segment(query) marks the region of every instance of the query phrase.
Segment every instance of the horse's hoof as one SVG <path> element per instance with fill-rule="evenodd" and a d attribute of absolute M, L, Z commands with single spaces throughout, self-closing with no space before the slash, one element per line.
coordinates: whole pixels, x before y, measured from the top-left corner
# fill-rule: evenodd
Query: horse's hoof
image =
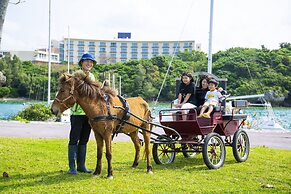
<path fill-rule="evenodd" d="M 100 176 L 100 174 L 92 174 L 94 179 L 95 178 L 96 178 Z"/>
<path fill-rule="evenodd" d="M 147 174 L 153 174 L 153 171 L 148 171 Z"/>
<path fill-rule="evenodd" d="M 106 178 L 112 180 L 113 178 L 113 176 L 109 176 Z"/>

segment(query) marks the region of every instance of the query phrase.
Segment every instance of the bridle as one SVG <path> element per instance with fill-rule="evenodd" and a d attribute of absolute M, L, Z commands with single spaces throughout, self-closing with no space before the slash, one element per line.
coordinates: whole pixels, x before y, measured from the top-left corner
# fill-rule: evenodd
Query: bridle
<path fill-rule="evenodd" d="M 67 109 L 71 108 L 69 106 L 64 103 L 71 98 L 73 98 L 75 102 L 77 101 L 75 97 L 74 96 L 74 89 L 75 91 L 74 84 L 74 80 L 73 83 L 69 94 L 70 94 L 69 96 L 64 99 L 62 99 L 62 100 L 56 97 L 55 100 L 61 105 L 62 105 Z M 84 80 L 79 80 L 82 82 L 75 88 L 77 89 L 82 85 L 84 84 Z M 71 79 L 72 79 L 72 77 L 67 80 L 67 81 Z"/>

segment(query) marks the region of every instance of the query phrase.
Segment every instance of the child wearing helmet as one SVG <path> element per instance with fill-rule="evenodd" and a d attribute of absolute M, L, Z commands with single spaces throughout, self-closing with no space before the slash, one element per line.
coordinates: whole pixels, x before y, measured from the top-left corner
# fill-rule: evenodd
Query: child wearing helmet
<path fill-rule="evenodd" d="M 87 169 L 85 165 L 86 153 L 87 142 L 88 142 L 91 131 L 91 127 L 88 122 L 88 118 L 82 108 L 76 102 L 71 110 L 71 118 L 70 116 L 71 127 L 69 139 L 68 151 L 69 169 L 69 174 L 77 174 L 77 171 L 82 172 L 87 173 L 91 173 L 92 171 Z M 90 79 L 95 81 L 95 77 L 90 71 L 96 63 L 94 58 L 91 54 L 87 53 L 83 54 L 78 64 L 80 67 Z M 77 170 L 76 169 L 76 162 L 77 164 Z"/>
<path fill-rule="evenodd" d="M 204 117 L 205 118 L 210 118 L 210 114 L 213 110 L 215 106 L 217 106 L 219 101 L 222 96 L 220 92 L 216 89 L 218 84 L 218 83 L 215 79 L 211 79 L 210 81 L 209 79 L 208 86 L 209 90 L 206 94 L 205 96 L 205 100 L 206 100 L 203 105 L 199 115 L 198 118 Z M 205 113 L 204 113 L 207 108 L 208 108 L 208 111 Z"/>

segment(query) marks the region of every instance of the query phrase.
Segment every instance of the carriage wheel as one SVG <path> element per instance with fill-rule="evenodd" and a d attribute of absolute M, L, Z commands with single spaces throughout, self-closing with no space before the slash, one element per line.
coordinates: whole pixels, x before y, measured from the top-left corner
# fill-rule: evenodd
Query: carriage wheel
<path fill-rule="evenodd" d="M 249 138 L 247 134 L 244 130 L 239 130 L 237 131 L 236 131 L 233 137 L 232 147 L 234 158 L 239 162 L 243 162 L 247 160 L 250 150 L 250 145 Z"/>
<path fill-rule="evenodd" d="M 154 142 L 152 151 L 153 157 L 153 158 L 156 164 L 169 164 L 173 162 L 175 158 L 175 144 L 171 143 L 155 143 Z"/>
<path fill-rule="evenodd" d="M 190 151 L 187 151 L 192 149 L 188 146 L 190 145 L 184 144 L 182 146 L 182 152 L 185 158 L 192 158 L 194 157 L 199 153 L 194 151 L 188 152 Z"/>
<path fill-rule="evenodd" d="M 225 145 L 221 137 L 216 133 L 209 133 L 204 140 L 204 143 L 202 148 L 203 158 L 205 163 L 209 169 L 216 169 L 221 167 L 224 163 L 226 155 Z"/>

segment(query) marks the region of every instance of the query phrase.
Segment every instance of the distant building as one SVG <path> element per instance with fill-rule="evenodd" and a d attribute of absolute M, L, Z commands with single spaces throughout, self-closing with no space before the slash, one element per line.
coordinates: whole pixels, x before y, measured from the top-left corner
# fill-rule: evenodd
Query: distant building
<path fill-rule="evenodd" d="M 15 54 L 20 60 L 25 61 L 31 61 L 36 64 L 47 64 L 48 62 L 48 50 L 46 49 L 38 49 L 34 51 L 8 51 L 4 52 L 4 55 L 10 54 L 12 58 Z M 51 51 L 51 63 L 55 63 L 56 64 L 60 63 L 59 56 L 59 49 L 55 48 L 52 48 Z"/>
<path fill-rule="evenodd" d="M 34 56 L 32 62 L 36 64 L 43 64 L 43 63 L 47 64 L 48 62 L 48 58 L 49 54 L 48 53 L 48 49 L 39 49 L 34 51 Z M 59 49 L 57 48 L 52 48 L 51 51 L 51 58 L 50 56 L 51 63 L 55 63 L 56 64 L 60 63 L 59 53 Z"/>
<path fill-rule="evenodd" d="M 124 33 L 118 35 L 124 38 L 120 39 L 112 40 L 96 40 L 69 38 L 71 39 L 66 38 L 60 42 L 59 52 L 60 61 L 68 61 L 68 57 L 70 63 L 77 64 L 79 60 L 84 53 L 89 53 L 95 56 L 96 61 L 101 64 L 113 63 L 120 62 L 124 62 L 128 60 L 135 59 L 149 59 L 156 56 L 177 54 L 179 52 L 190 51 L 201 48 L 201 45 L 197 45 L 195 48 L 195 40 L 181 41 L 134 41 L 126 38 L 131 38 L 131 33 Z"/>

